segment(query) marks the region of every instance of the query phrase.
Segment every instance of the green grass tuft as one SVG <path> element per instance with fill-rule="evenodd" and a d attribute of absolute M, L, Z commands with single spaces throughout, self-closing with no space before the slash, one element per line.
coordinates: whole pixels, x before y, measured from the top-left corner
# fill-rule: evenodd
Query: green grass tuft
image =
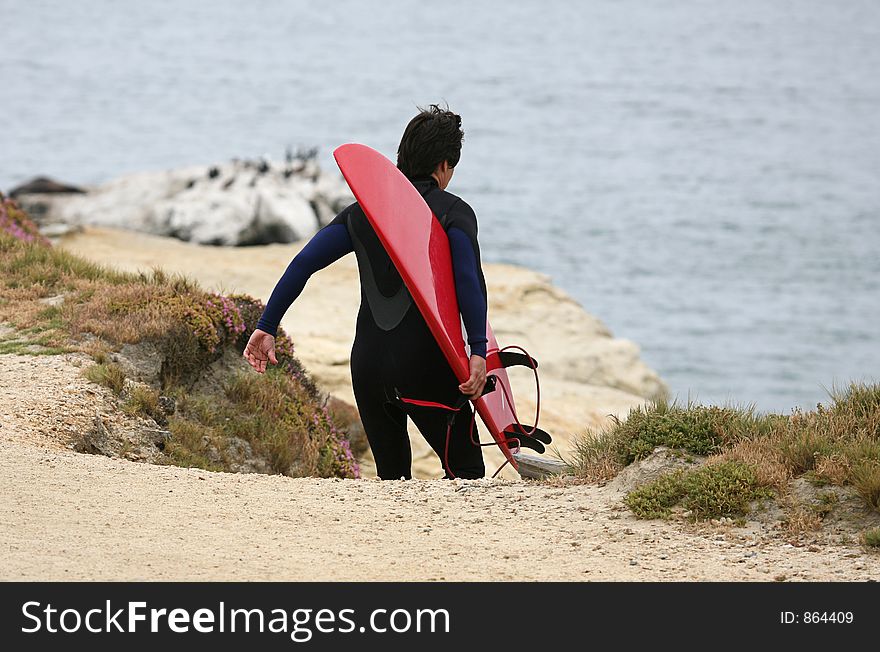
<path fill-rule="evenodd" d="M 158 422 L 164 422 L 164 417 L 159 407 L 159 393 L 150 388 L 139 385 L 135 385 L 131 390 L 123 405 L 123 411 L 130 415 L 148 417 L 152 418 Z"/>
<path fill-rule="evenodd" d="M 83 373 L 86 378 L 92 382 L 102 385 L 111 389 L 117 396 L 121 395 L 125 385 L 126 376 L 123 370 L 116 363 L 105 363 L 101 364 L 96 364 L 86 368 Z"/>
<path fill-rule="evenodd" d="M 880 528 L 872 528 L 874 529 L 867 530 L 862 533 L 861 538 L 863 545 L 870 548 L 880 548 Z"/>
<path fill-rule="evenodd" d="M 214 446 L 215 450 L 222 450 L 222 443 L 211 427 L 188 419 L 175 416 L 170 419 L 169 426 L 171 437 L 165 446 L 164 455 L 164 461 L 169 464 L 190 468 L 199 468 L 211 471 L 223 471 L 227 468 L 222 459 L 209 457 L 208 452 L 209 446 Z"/>
<path fill-rule="evenodd" d="M 691 517 L 696 520 L 741 516 L 748 513 L 752 502 L 773 495 L 769 490 L 758 483 L 755 471 L 748 465 L 738 462 L 722 462 L 692 470 L 669 473 L 629 493 L 625 499 L 627 506 L 640 518 L 665 518 L 670 516 L 672 508 L 679 505 L 691 512 Z"/>
<path fill-rule="evenodd" d="M 850 475 L 850 481 L 856 491 L 862 498 L 867 505 L 875 510 L 880 511 L 880 464 L 875 460 L 867 459 L 859 462 L 853 466 Z"/>

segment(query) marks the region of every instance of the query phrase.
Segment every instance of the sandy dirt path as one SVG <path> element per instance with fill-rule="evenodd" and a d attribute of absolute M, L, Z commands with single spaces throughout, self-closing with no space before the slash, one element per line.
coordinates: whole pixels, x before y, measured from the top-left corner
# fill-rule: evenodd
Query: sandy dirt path
<path fill-rule="evenodd" d="M 754 522 L 745 528 L 694 526 L 658 521 L 638 521 L 619 505 L 621 496 L 610 486 L 553 486 L 543 483 L 503 480 L 460 481 L 424 480 L 405 481 L 294 479 L 278 476 L 227 474 L 144 464 L 75 453 L 65 448 L 65 440 L 84 426 L 106 391 L 82 379 L 80 356 L 1 356 L 0 361 L 0 516 L 0 579 L 217 580 L 766 580 L 782 577 L 792 580 L 847 580 L 880 579 L 880 558 L 851 545 L 824 544 L 794 548 Z"/>

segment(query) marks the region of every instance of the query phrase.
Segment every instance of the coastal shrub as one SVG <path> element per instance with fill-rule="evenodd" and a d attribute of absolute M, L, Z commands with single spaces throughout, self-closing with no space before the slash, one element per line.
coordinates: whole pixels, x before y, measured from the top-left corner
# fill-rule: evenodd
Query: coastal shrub
<path fill-rule="evenodd" d="M 771 493 L 759 484 L 754 470 L 748 465 L 738 462 L 721 462 L 686 471 L 681 470 L 667 474 L 630 492 L 625 499 L 627 506 L 638 516 L 644 518 L 664 518 L 670 516 L 672 508 L 678 505 L 689 511 L 691 518 L 698 520 L 714 518 L 739 516 L 747 514 L 753 501 L 769 497 Z"/>
<path fill-rule="evenodd" d="M 275 340 L 275 352 L 279 367 L 299 381 L 305 391 L 317 399 L 320 393 L 313 380 L 306 371 L 299 360 L 294 354 L 294 346 L 292 340 L 283 330 L 279 328 Z M 233 294 L 228 297 L 236 306 L 246 327 L 239 335 L 235 343 L 236 348 L 239 352 L 243 352 L 251 333 L 255 330 L 259 319 L 265 307 L 261 301 L 249 295 L 243 294 Z"/>
<path fill-rule="evenodd" d="M 692 404 L 684 406 L 663 399 L 631 410 L 625 421 L 616 420 L 611 428 L 603 432 L 590 432 L 576 440 L 574 454 L 570 464 L 579 476 L 589 479 L 607 479 L 630 463 L 645 458 L 658 446 L 681 450 L 691 454 L 703 456 L 716 453 L 747 438 L 771 434 L 778 426 L 779 418 L 772 415 L 760 415 L 750 408 L 703 406 Z"/>
<path fill-rule="evenodd" d="M 349 438 L 336 426 L 332 416 L 326 405 L 312 417 L 319 432 L 327 432 L 326 439 L 319 449 L 318 475 L 322 477 L 342 477 L 355 478 L 360 477 L 360 469 Z"/>
<path fill-rule="evenodd" d="M 678 504 L 684 495 L 685 489 L 682 480 L 682 471 L 677 471 L 662 476 L 650 483 L 646 484 L 627 494 L 624 501 L 631 511 L 640 518 L 652 519 L 657 518 L 668 518 L 671 514 L 671 508 Z"/>
<path fill-rule="evenodd" d="M 606 431 L 588 433 L 575 441 L 575 451 L 569 463 L 573 473 L 587 481 L 606 481 L 630 463 L 643 458 L 660 445 L 694 454 L 710 454 L 708 469 L 726 463 L 734 463 L 749 471 L 739 479 L 784 495 L 792 478 L 804 477 L 814 484 L 852 487 L 868 508 L 880 511 L 880 384 L 853 383 L 847 387 L 832 390 L 830 403 L 809 411 L 794 410 L 790 415 L 758 414 L 750 408 L 689 406 L 683 407 L 663 402 L 632 410 L 626 422 L 616 422 Z M 670 506 L 686 499 L 683 491 L 685 475 L 667 478 L 642 492 L 635 491 L 630 503 L 638 514 L 667 514 Z M 714 513 L 718 510 L 698 505 L 694 513 Z M 726 479 L 732 479 L 731 468 L 727 468 Z M 704 487 L 699 494 L 708 495 Z"/>
<path fill-rule="evenodd" d="M 122 400 L 122 410 L 161 421 L 157 390 L 136 386 L 123 396 L 126 375 L 118 365 L 109 361 L 107 351 L 125 344 L 152 343 L 163 355 L 159 380 L 164 394 L 174 397 L 183 409 L 169 421 L 172 436 L 163 453 L 166 462 L 217 470 L 233 468 L 223 454 L 232 439 L 245 439 L 255 454 L 269 460 L 272 471 L 294 475 L 358 476 L 359 471 L 345 436 L 325 409 L 323 396 L 294 354 L 293 341 L 280 329 L 275 344 L 279 365 L 266 374 L 247 373 L 236 376 L 220 394 L 194 387 L 204 371 L 230 348 L 240 354 L 264 307 L 254 297 L 206 292 L 190 279 L 158 270 L 133 274 L 108 268 L 51 246 L 13 202 L 0 197 L 0 321 L 12 325 L 16 339 L 3 337 L 0 352 L 11 352 L 36 347 L 49 352 L 80 350 L 93 354 L 97 363 L 83 370 L 88 379 L 111 388 Z M 50 307 L 41 299 L 57 298 Z"/>
<path fill-rule="evenodd" d="M 246 294 L 232 294 L 229 297 L 234 303 L 243 321 L 247 326 L 246 330 L 242 331 L 236 341 L 236 347 L 243 351 L 251 334 L 255 328 L 264 308 L 264 304 L 258 299 Z M 276 349 L 281 348 L 276 340 Z"/>
<path fill-rule="evenodd" d="M 720 443 L 718 421 L 721 416 L 719 409 L 697 407 L 685 410 L 673 404 L 661 402 L 644 411 L 638 409 L 631 413 L 626 421 L 620 425 L 617 440 L 617 449 L 623 462 L 627 464 L 647 456 L 658 446 L 682 449 L 697 454 L 705 455 L 716 451 Z"/>

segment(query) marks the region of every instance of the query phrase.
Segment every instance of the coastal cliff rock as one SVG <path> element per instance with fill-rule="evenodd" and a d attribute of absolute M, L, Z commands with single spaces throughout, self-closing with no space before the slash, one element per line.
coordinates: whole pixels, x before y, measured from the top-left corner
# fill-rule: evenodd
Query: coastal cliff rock
<path fill-rule="evenodd" d="M 250 245 L 277 242 L 286 243 L 308 238 L 353 199 L 342 179 L 322 171 L 312 158 L 277 163 L 266 161 L 235 161 L 219 166 L 194 166 L 172 170 L 127 175 L 82 192 L 47 192 L 45 183 L 28 183 L 16 189 L 17 201 L 46 229 L 57 230 L 59 225 L 92 225 L 119 228 L 172 237 L 187 241 L 216 245 Z"/>
<path fill-rule="evenodd" d="M 484 265 L 489 288 L 490 312 L 496 334 L 501 342 L 518 344 L 531 351 L 541 351 L 539 358 L 542 375 L 562 380 L 615 389 L 647 399 L 659 398 L 669 392 L 664 382 L 641 358 L 639 346 L 628 340 L 615 338 L 606 326 L 561 289 L 553 285 L 549 277 L 526 268 L 500 264 Z"/>

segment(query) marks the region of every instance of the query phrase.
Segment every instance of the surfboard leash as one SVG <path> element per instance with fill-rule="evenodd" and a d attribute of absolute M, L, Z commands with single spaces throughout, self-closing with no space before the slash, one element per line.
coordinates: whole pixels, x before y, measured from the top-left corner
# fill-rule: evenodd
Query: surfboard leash
<path fill-rule="evenodd" d="M 499 363 L 494 369 L 517 365 L 527 366 L 532 369 L 535 378 L 536 390 L 536 409 L 534 425 L 527 429 L 520 421 L 510 394 L 504 382 L 495 373 L 489 373 L 481 396 L 496 390 L 499 384 L 514 417 L 514 423 L 508 425 L 503 431 L 506 437 L 505 442 L 517 455 L 524 445 L 540 452 L 544 451 L 543 443 L 550 443 L 550 436 L 538 427 L 540 412 L 540 384 L 536 360 L 530 356 L 524 348 L 517 345 L 510 345 L 495 351 Z M 470 398 L 464 394 L 454 405 L 447 405 L 439 402 L 401 397 L 396 391 L 396 399 L 403 404 L 417 407 L 441 409 L 450 413 L 447 419 L 447 429 L 445 441 L 443 465 L 446 473 L 450 479 L 457 479 L 450 467 L 448 459 L 451 435 L 455 420 Z M 496 441 L 482 442 L 474 436 L 477 410 L 472 410 L 469 428 L 469 438 L 474 446 L 481 447 L 498 445 Z M 510 461 L 506 458 L 504 462 L 490 477 L 495 478 Z M 517 431 L 509 430 L 515 424 Z M 516 350 L 520 353 L 509 353 Z M 509 445 L 515 442 L 515 447 Z"/>
<path fill-rule="evenodd" d="M 449 448 L 453 426 L 458 415 L 471 398 L 462 394 L 460 398 L 451 406 L 443 403 L 419 399 L 405 398 L 396 393 L 396 399 L 406 405 L 428 408 L 440 409 L 450 413 L 447 419 L 447 429 L 444 448 L 443 467 L 450 479 L 456 479 L 455 475 L 451 470 L 448 460 Z M 496 442 L 483 443 L 478 441 L 474 436 L 476 416 L 476 410 L 473 409 L 469 427 L 469 437 L 474 446 L 493 446 Z M 487 382 L 481 395 L 495 391 L 497 380 L 496 375 L 487 375 Z"/>

